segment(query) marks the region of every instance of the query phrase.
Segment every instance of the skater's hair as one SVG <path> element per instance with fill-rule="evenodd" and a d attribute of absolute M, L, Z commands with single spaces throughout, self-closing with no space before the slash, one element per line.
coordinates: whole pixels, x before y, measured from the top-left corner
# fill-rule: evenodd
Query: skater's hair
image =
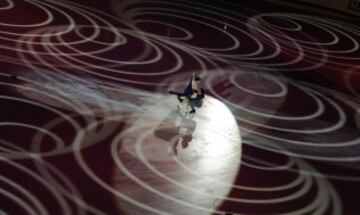
<path fill-rule="evenodd" d="M 200 81 L 202 79 L 198 76 L 195 76 L 194 80 L 196 81 Z"/>

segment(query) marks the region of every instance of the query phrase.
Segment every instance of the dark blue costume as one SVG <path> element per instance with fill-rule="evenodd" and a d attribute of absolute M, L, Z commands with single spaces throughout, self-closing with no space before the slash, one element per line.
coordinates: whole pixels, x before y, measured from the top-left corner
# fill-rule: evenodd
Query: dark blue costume
<path fill-rule="evenodd" d="M 200 108 L 202 106 L 202 102 L 205 95 L 204 89 L 200 88 L 199 90 L 201 92 L 198 92 L 198 91 L 193 89 L 192 82 L 194 78 L 195 81 L 199 81 L 202 80 L 198 77 L 196 76 L 191 78 L 188 84 L 185 88 L 182 93 L 173 91 L 170 91 L 169 93 L 177 95 L 179 102 L 182 102 L 183 100 L 184 99 L 180 97 L 185 97 L 189 100 L 189 104 L 191 108 L 192 109 L 190 113 L 195 113 L 195 109 L 194 107 Z"/>

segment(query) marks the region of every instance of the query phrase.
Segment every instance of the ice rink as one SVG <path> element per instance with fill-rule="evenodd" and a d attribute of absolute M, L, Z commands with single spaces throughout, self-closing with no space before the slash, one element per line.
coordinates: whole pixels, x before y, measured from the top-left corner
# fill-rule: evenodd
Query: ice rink
<path fill-rule="evenodd" d="M 0 214 L 80 214 L 163 215 L 288 214 L 342 214 L 351 215 L 360 214 L 360 56 L 360 18 L 315 7 L 281 1 L 161 0 L 0 0 Z M 183 90 L 194 72 L 201 77 L 201 86 L 206 92 L 202 107 L 193 115 L 180 115 L 176 112 L 178 100 L 169 90 Z"/>

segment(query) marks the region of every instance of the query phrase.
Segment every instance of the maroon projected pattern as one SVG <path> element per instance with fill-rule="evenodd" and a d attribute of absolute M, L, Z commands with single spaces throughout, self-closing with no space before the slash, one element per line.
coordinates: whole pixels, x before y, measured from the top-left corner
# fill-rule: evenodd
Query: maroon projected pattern
<path fill-rule="evenodd" d="M 341 21 L 335 17 L 309 11 L 290 13 L 292 9 L 260 1 L 232 3 L 222 1 L 148 0 L 144 1 L 86 0 L 69 1 L 37 0 L 0 0 L 0 214 L 227 214 L 359 214 L 360 210 L 358 203 L 360 188 L 360 98 L 360 27 L 351 24 L 360 20 Z M 207 92 L 202 109 L 198 109 L 194 117 L 180 117 L 176 112 L 177 100 L 167 91 L 183 89 L 193 72 L 202 77 L 202 86 Z"/>

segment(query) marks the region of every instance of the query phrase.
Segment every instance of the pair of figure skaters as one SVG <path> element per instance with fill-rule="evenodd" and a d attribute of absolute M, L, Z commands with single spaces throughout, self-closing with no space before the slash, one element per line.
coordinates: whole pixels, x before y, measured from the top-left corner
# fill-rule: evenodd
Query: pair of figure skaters
<path fill-rule="evenodd" d="M 177 111 L 182 115 L 192 114 L 193 116 L 196 112 L 195 107 L 199 109 L 202 105 L 205 94 L 204 89 L 201 88 L 200 85 L 201 78 L 195 74 L 193 74 L 191 79 L 183 91 L 184 92 L 180 92 L 170 91 L 169 93 L 177 95 L 177 100 L 178 98 L 179 103 L 177 106 Z"/>

